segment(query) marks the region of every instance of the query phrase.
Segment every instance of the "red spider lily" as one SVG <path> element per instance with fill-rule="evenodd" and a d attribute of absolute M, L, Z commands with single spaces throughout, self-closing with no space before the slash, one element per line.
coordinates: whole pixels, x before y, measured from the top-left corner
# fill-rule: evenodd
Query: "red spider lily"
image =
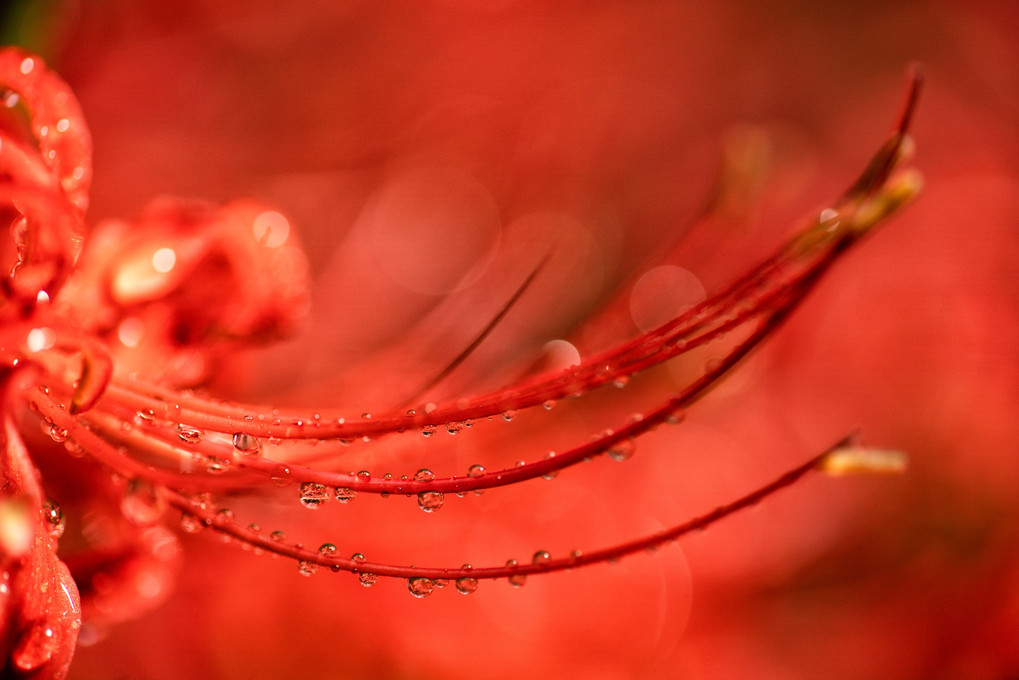
<path fill-rule="evenodd" d="M 705 300 L 626 342 L 555 369 L 538 371 L 497 389 L 441 399 L 430 396 L 517 306 L 545 265 L 541 259 L 464 349 L 396 408 L 344 415 L 327 410 L 283 411 L 220 401 L 193 392 L 238 345 L 280 336 L 303 314 L 307 301 L 305 261 L 285 216 L 251 201 L 218 207 L 173 199 L 156 203 L 133 225 L 109 223 L 85 237 L 91 144 L 81 111 L 68 87 L 35 56 L 8 48 L 0 54 L 0 91 L 9 110 L 0 139 L 5 211 L 13 224 L 0 317 L 3 494 L 0 507 L 2 638 L 8 667 L 28 677 L 62 677 L 70 662 L 81 621 L 80 588 L 88 614 L 111 621 L 130 617 L 147 604 L 137 602 L 107 574 L 147 573 L 153 589 L 162 591 L 176 553 L 174 538 L 158 525 L 169 506 L 179 511 L 185 531 L 211 530 L 255 550 L 293 558 L 306 576 L 321 568 L 354 573 L 365 586 L 384 576 L 406 579 L 412 595 L 423 597 L 451 582 L 467 595 L 485 579 L 506 579 L 519 586 L 527 577 L 609 561 L 665 544 L 752 505 L 818 469 L 834 472 L 902 469 L 900 454 L 867 450 L 848 439 L 710 513 L 618 545 L 556 557 L 539 550 L 530 562 L 494 566 L 420 567 L 370 561 L 359 553 L 344 558 L 330 542 L 311 550 L 257 524 L 240 523 L 223 504 L 226 498 L 280 487 L 291 489 L 306 508 L 369 494 L 411 496 L 426 513 L 439 510 L 447 497 L 544 478 L 597 457 L 628 458 L 636 441 L 659 426 L 675 422 L 786 319 L 848 248 L 919 192 L 919 175 L 900 167 L 911 150 L 907 132 L 919 90 L 920 76 L 912 78 L 904 111 L 887 142 L 852 187 L 769 257 Z M 406 476 L 346 471 L 349 451 L 392 453 L 402 438 L 459 433 L 490 420 L 512 420 L 522 412 L 577 398 L 704 347 L 716 353 L 703 370 L 655 405 L 563 450 L 497 470 L 475 464 L 459 475 L 437 475 L 426 467 Z M 58 506 L 46 498 L 31 450 L 45 445 L 29 434 L 35 422 L 75 460 L 94 461 L 75 493 L 120 499 L 109 537 L 68 552 L 65 564 L 55 553 L 65 522 Z"/>

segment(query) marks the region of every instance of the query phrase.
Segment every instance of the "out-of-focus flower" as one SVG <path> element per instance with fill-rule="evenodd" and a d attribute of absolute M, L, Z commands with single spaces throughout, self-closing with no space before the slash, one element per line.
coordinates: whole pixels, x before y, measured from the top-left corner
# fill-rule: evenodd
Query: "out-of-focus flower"
<path fill-rule="evenodd" d="M 837 314 L 839 285 L 822 291 L 809 323 L 716 392 L 683 427 L 642 434 L 627 467 L 581 466 L 549 485 L 533 483 L 446 502 L 434 517 L 399 499 L 320 503 L 318 483 L 342 489 L 338 480 L 288 464 L 299 458 L 326 467 L 336 451 L 272 444 L 315 425 L 314 408 L 329 403 L 327 435 L 376 438 L 344 449 L 340 470 L 372 470 L 361 491 L 382 488 L 385 465 L 398 474 L 429 466 L 442 478 L 484 461 L 488 473 L 447 483 L 447 495 L 524 458 L 538 462 L 518 474 L 552 472 L 541 456 L 602 434 L 589 450 L 629 458 L 626 443 L 663 398 L 726 366 L 753 324 L 661 371 L 643 373 L 615 395 L 567 396 L 628 375 L 622 363 L 568 370 L 572 390 L 548 381 L 514 395 L 497 387 L 533 369 L 543 344 L 556 337 L 537 370 L 570 366 L 638 330 L 628 361 L 709 330 L 691 315 L 667 332 L 652 332 L 672 305 L 695 304 L 762 249 L 742 224 L 801 211 L 791 200 L 807 166 L 788 127 L 731 133 L 732 173 L 673 259 L 647 266 L 683 233 L 661 234 L 661 225 L 687 224 L 716 172 L 701 172 L 714 152 L 697 137 L 721 138 L 731 122 L 749 117 L 729 104 L 749 100 L 763 116 L 792 116 L 850 144 L 819 142 L 831 181 L 865 134 L 846 119 L 879 109 L 833 96 L 875 92 L 873 73 L 897 74 L 906 59 L 930 55 L 909 50 L 864 62 L 825 54 L 834 18 L 814 15 L 762 34 L 739 28 L 753 11 L 724 6 L 698 17 L 676 8 L 593 7 L 542 11 L 512 3 L 482 11 L 450 4 L 408 8 L 321 7 L 309 15 L 249 7 L 244 15 L 185 4 L 166 16 L 110 5 L 97 40 L 86 8 L 62 66 L 98 119 L 96 172 L 108 183 L 92 192 L 99 217 L 140 210 L 149 196 L 165 190 L 222 200 L 245 191 L 272 199 L 302 228 L 315 287 L 308 332 L 280 350 L 245 356 L 237 351 L 251 334 L 267 336 L 299 319 L 303 274 L 296 254 L 276 264 L 264 252 L 291 223 L 267 207 L 169 203 L 146 209 L 136 229 L 105 220 L 91 234 L 78 272 L 55 298 L 70 324 L 103 341 L 39 349 L 70 360 L 34 363 L 79 385 L 65 394 L 97 437 L 78 431 L 70 440 L 110 463 L 141 464 L 116 481 L 84 462 L 38 453 L 49 495 L 60 498 L 84 551 L 62 540 L 62 553 L 83 588 L 89 646 L 116 620 L 134 616 L 166 596 L 177 557 L 174 537 L 155 525 L 168 498 L 185 511 L 185 528 L 208 524 L 252 545 L 278 525 L 292 527 L 285 551 L 300 557 L 292 541 L 333 541 L 344 556 L 357 549 L 381 562 L 501 564 L 507 556 L 616 543 L 727 501 L 791 466 L 795 450 L 819 449 L 853 422 L 863 422 L 874 437 L 923 453 L 909 418 L 886 417 L 903 393 L 927 396 L 952 372 L 903 367 L 902 344 L 860 339 L 872 323 L 818 337 Z M 722 674 L 810 674 L 810 635 L 784 635 L 782 626 L 825 604 L 839 614 L 810 620 L 823 650 L 860 649 L 845 673 L 925 677 L 937 663 L 934 643 L 904 661 L 880 653 L 900 641 L 890 623 L 912 615 L 838 603 L 853 587 L 875 598 L 881 580 L 840 568 L 850 547 L 888 576 L 938 574 L 903 537 L 924 536 L 925 523 L 878 500 L 872 515 L 852 499 L 808 486 L 679 550 L 528 582 L 520 591 L 485 583 L 469 598 L 415 600 L 383 582 L 363 593 L 324 575 L 300 580 L 291 564 L 262 560 L 199 536 L 176 601 L 84 651 L 81 674 L 109 674 L 110 660 L 143 675 L 239 676 L 296 674 L 505 676 L 582 668 L 587 676 Z M 754 285 L 705 304 L 711 324 L 744 307 L 765 325 L 805 290 L 858 218 L 824 212 L 818 229 L 782 252 Z M 997 641 L 1009 618 L 998 609 L 981 644 L 959 644 L 943 665 L 959 675 L 1009 667 Z M 309 407 L 277 417 L 171 391 L 206 383 L 214 393 Z M 286 487 L 258 498 L 234 497 L 238 472 L 270 457 L 289 465 L 262 471 Z M 379 437 L 389 427 L 463 427 L 472 410 L 516 416 L 510 425 L 477 421 L 469 434 Z M 892 268 L 853 256 L 866 281 L 899 281 L 896 269 L 933 228 L 900 240 Z M 859 387 L 832 396 L 822 368 L 833 356 Z M 693 627 L 680 643 L 689 607 L 686 555 L 699 573 Z M 166 495 L 185 471 L 214 497 Z M 62 415 L 37 395 L 49 435 L 64 439 Z M 763 152 L 779 153 L 778 180 L 761 186 Z M 997 395 L 1014 404 L 1014 366 L 1003 365 Z M 645 270 L 628 299 L 581 323 Z M 945 512 L 944 525 L 972 537 L 971 517 Z M 847 26 L 872 39 L 892 17 L 887 11 L 872 24 Z M 852 543 L 853 532 L 889 541 L 868 553 Z M 434 480 L 400 486 L 436 502 Z M 266 418 L 255 427 L 214 418 L 238 413 Z M 106 355 L 125 372 L 105 390 Z M 152 97 L 162 100 L 163 117 L 137 114 Z M 761 55 L 742 69 L 727 60 L 745 50 Z M 1000 443 L 1001 426 L 966 440 Z M 796 82 L 811 84 L 814 100 L 789 94 Z M 1014 313 L 996 328 L 1014 345 Z M 1014 188 L 993 162 L 977 165 Z M 768 639 L 797 661 L 772 658 Z M 791 52 L 812 55 L 808 64 L 782 61 Z M 974 23 L 951 33 L 995 33 Z M 512 407 L 545 402 L 550 414 Z M 247 653 L 244 640 L 257 640 L 266 653 Z M 951 23 L 946 9 L 923 26 Z M 968 554 L 964 543 L 950 545 L 948 557 Z M 782 87 L 757 85 L 781 72 Z M 124 461 L 104 441 L 127 446 Z M 459 399 L 493 389 L 493 399 Z M 674 455 L 693 447 L 713 456 Z M 868 517 L 897 529 L 867 528 Z M 815 240 L 830 226 L 836 240 Z M 989 407 L 988 424 L 1005 422 Z M 831 89 L 814 87 L 836 73 Z"/>

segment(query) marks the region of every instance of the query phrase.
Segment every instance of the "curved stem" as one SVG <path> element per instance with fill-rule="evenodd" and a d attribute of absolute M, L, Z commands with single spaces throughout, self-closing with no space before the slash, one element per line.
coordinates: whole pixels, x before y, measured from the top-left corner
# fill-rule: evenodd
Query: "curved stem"
<path fill-rule="evenodd" d="M 453 579 L 459 578 L 496 579 L 548 573 L 617 560 L 630 555 L 655 548 L 697 530 L 702 530 L 740 510 L 754 505 L 780 490 L 792 485 L 812 471 L 820 468 L 828 455 L 842 446 L 842 442 L 785 473 L 773 481 L 733 501 L 683 523 L 644 537 L 590 552 L 575 553 L 569 557 L 534 563 L 464 569 L 460 568 L 418 567 L 355 560 L 322 554 L 299 545 L 282 542 L 233 521 L 223 521 L 213 509 L 195 506 L 179 493 L 169 492 L 168 499 L 171 505 L 185 514 L 195 517 L 206 527 L 264 551 L 340 571 L 404 578 Z"/>

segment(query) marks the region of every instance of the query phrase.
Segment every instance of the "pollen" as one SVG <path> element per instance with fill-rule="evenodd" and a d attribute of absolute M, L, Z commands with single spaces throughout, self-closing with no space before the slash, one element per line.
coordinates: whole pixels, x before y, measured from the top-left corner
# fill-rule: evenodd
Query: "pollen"
<path fill-rule="evenodd" d="M 903 452 L 895 450 L 876 449 L 857 446 L 850 446 L 834 449 L 819 462 L 819 470 L 831 475 L 864 474 L 899 474 L 904 473 L 908 465 L 908 456 Z"/>

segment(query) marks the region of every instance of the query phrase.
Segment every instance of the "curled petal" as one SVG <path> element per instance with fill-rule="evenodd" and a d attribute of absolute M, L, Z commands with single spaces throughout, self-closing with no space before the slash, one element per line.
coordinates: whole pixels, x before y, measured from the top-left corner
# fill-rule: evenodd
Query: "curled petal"
<path fill-rule="evenodd" d="M 9 567 L 15 574 L 11 588 L 11 606 L 5 613 L 5 621 L 10 628 L 11 642 L 7 665 L 17 671 L 19 677 L 44 679 L 64 677 L 73 655 L 81 622 L 81 608 L 77 587 L 66 565 L 55 555 L 56 541 L 46 534 L 40 524 L 30 555 L 18 565 Z"/>
<path fill-rule="evenodd" d="M 92 408 L 104 392 L 113 374 L 113 365 L 108 353 L 99 342 L 88 337 L 81 346 L 82 356 L 82 371 L 73 395 L 69 410 L 72 415 L 84 412 Z"/>
<path fill-rule="evenodd" d="M 69 276 L 84 239 L 85 227 L 82 215 L 58 194 L 22 184 L 6 183 L 0 185 L 0 210 L 9 205 L 16 216 L 11 230 L 17 255 L 11 265 L 10 276 L 4 280 L 4 286 L 9 297 L 34 304 L 41 292 L 52 298 Z"/>
<path fill-rule="evenodd" d="M 38 147 L 40 159 L 51 175 L 53 184 L 60 189 L 82 214 L 86 211 L 92 173 L 91 162 L 91 138 L 77 99 L 65 81 L 48 69 L 40 58 L 18 49 L 9 47 L 0 50 L 0 90 L 4 95 L 5 103 L 12 104 L 16 101 L 24 107 L 28 114 L 31 133 Z"/>
<path fill-rule="evenodd" d="M 3 672 L 14 672 L 17 677 L 46 679 L 64 677 L 73 655 L 81 622 L 81 610 L 77 587 L 67 567 L 56 556 L 59 510 L 45 513 L 34 471 L 25 447 L 9 419 L 4 425 L 0 463 L 3 485 L 0 489 L 0 622 L 0 652 L 4 657 Z"/>
<path fill-rule="evenodd" d="M 290 331 L 308 307 L 307 263 L 285 216 L 255 201 L 238 201 L 222 207 L 203 202 L 164 198 L 151 204 L 135 223 L 105 222 L 95 228 L 79 269 L 79 283 L 67 298 L 68 305 L 79 314 L 75 324 L 105 338 L 119 369 L 169 381 L 178 386 L 197 384 L 205 377 L 207 368 L 229 350 L 241 345 L 276 337 Z M 152 362 L 153 356 L 178 356 L 189 351 L 197 368 L 179 368 L 171 361 Z"/>

